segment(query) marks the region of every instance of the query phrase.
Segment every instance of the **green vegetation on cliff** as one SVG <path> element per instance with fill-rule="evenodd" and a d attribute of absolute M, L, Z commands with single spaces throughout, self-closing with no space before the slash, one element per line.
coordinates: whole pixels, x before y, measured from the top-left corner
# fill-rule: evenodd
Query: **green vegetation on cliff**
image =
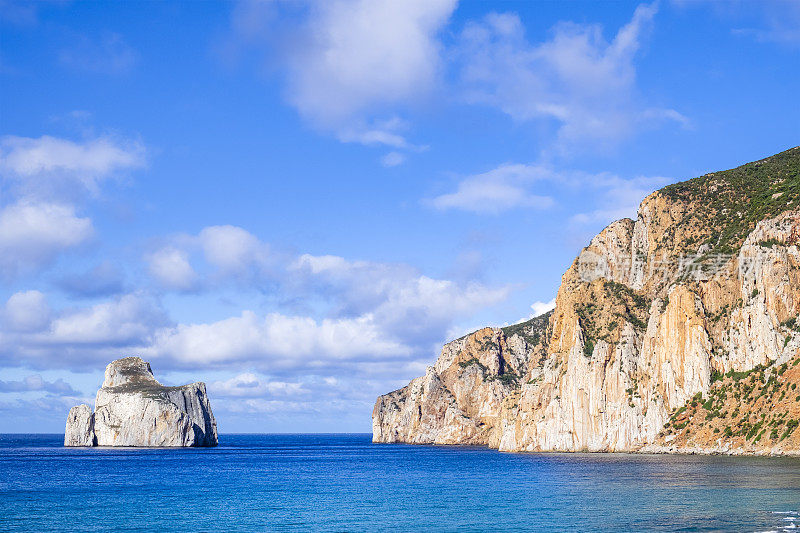
<path fill-rule="evenodd" d="M 665 187 L 658 192 L 669 200 L 681 202 L 687 206 L 686 215 L 679 225 L 692 225 L 700 232 L 675 245 L 710 245 L 708 253 L 729 254 L 735 252 L 759 221 L 774 217 L 788 210 L 800 207 L 800 147 L 795 147 L 762 160 L 749 163 L 733 169 L 712 173 Z"/>
<path fill-rule="evenodd" d="M 542 342 L 546 342 L 546 330 L 553 312 L 552 310 L 543 314 L 523 322 L 500 328 L 507 338 L 517 335 L 521 337 L 530 345 L 536 345 Z"/>

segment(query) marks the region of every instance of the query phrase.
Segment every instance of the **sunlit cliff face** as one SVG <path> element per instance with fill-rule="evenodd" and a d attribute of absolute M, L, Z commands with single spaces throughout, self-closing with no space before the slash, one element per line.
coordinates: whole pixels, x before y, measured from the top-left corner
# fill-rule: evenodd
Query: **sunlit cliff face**
<path fill-rule="evenodd" d="M 774 374 L 799 355 L 800 334 L 795 323 L 800 305 L 800 149 L 796 148 L 768 159 L 670 186 L 643 200 L 636 221 L 626 219 L 613 223 L 594 238 L 563 276 L 553 313 L 510 328 L 481 330 L 445 346 L 436 366 L 404 388 L 379 398 L 373 412 L 373 440 L 380 442 L 482 443 L 505 450 L 554 451 L 629 451 L 665 439 L 665 426 L 676 411 L 710 394 L 720 395 L 718 376 L 760 368 Z M 726 451 L 790 450 L 797 448 L 793 419 L 800 396 L 784 393 L 779 414 L 762 404 L 757 408 L 768 417 L 780 415 L 784 431 L 777 439 L 732 440 L 737 420 L 721 441 L 719 432 L 677 441 L 682 445 Z M 731 402 L 728 417 L 753 410 L 757 397 L 740 395 L 720 402 Z M 791 387 L 794 373 L 788 373 L 781 387 Z M 748 428 L 758 422 L 741 420 Z"/>

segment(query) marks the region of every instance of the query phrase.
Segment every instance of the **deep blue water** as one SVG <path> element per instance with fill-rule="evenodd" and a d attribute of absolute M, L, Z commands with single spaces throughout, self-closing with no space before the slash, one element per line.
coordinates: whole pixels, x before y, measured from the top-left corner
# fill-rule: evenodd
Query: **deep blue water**
<path fill-rule="evenodd" d="M 509 454 L 483 448 L 370 444 L 370 435 L 222 435 L 217 449 L 88 449 L 62 448 L 62 435 L 0 435 L 0 531 L 63 530 L 96 531 L 296 531 L 412 531 L 607 530 L 754 531 L 777 530 L 800 523 L 800 460 L 784 458 L 747 458 L 605 454 Z"/>

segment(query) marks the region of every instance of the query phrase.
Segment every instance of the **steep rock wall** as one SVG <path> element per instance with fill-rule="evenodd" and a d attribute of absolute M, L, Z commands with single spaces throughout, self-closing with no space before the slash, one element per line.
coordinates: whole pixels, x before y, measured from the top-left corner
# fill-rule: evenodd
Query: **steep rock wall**
<path fill-rule="evenodd" d="M 111 362 L 106 368 L 104 382 L 96 397 L 94 414 L 87 405 L 72 408 L 68 417 L 65 439 L 65 446 L 153 446 L 174 447 L 197 446 L 217 446 L 216 421 L 211 410 L 204 383 L 196 383 L 175 387 L 165 387 L 154 379 L 149 363 L 137 357 L 129 357 Z"/>
<path fill-rule="evenodd" d="M 800 149 L 793 149 L 772 158 L 665 188 L 647 197 L 640 206 L 636 220 L 615 221 L 593 239 L 564 274 L 552 314 L 515 327 L 520 331 L 542 336 L 538 344 L 524 342 L 523 337 L 488 328 L 447 345 L 435 365 L 408 386 L 378 399 L 373 414 L 373 437 L 376 442 L 457 443 L 486 444 L 510 451 L 631 451 L 654 442 L 674 412 L 711 388 L 714 377 L 728 372 L 779 365 L 797 355 L 800 342 L 793 320 L 800 314 L 800 261 L 797 248 L 800 231 Z M 519 344 L 514 361 L 520 379 L 495 383 L 503 373 L 501 360 L 511 342 Z M 480 360 L 489 379 L 479 379 L 466 360 Z"/>

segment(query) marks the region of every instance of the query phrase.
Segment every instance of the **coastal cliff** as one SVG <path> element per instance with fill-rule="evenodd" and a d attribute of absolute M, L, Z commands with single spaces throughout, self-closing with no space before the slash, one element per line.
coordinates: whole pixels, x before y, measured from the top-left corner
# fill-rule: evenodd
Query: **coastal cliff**
<path fill-rule="evenodd" d="M 553 312 L 507 328 L 485 328 L 447 344 L 435 364 L 404 388 L 379 397 L 373 411 L 373 441 L 448 444 L 482 444 L 508 451 L 651 451 L 717 453 L 800 453 L 800 394 L 797 390 L 800 332 L 800 146 L 756 162 L 665 187 L 642 200 L 636 220 L 624 219 L 610 224 L 584 248 L 562 278 Z"/>
<path fill-rule="evenodd" d="M 216 422 L 209 403 L 204 383 L 200 382 L 174 387 L 163 386 L 154 377 L 149 364 L 138 357 L 128 357 L 114 361 L 107 366 L 103 385 L 96 396 L 94 413 L 89 405 L 74 406 L 69 412 L 65 434 L 65 446 L 117 446 L 164 447 L 217 446 Z"/>

